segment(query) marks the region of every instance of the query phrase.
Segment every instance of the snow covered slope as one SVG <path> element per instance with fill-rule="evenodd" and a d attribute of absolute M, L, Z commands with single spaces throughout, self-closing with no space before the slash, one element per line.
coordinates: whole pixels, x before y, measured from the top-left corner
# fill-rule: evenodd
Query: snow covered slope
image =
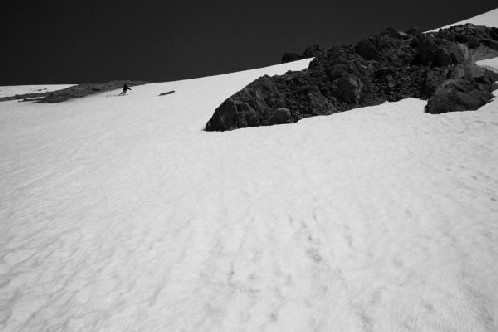
<path fill-rule="evenodd" d="M 476 25 L 482 25 L 490 27 L 498 27 L 498 8 L 487 12 L 480 15 L 478 15 L 469 19 L 457 22 L 450 25 L 444 26 L 437 29 L 431 31 L 435 31 L 446 28 L 456 25 L 461 25 L 469 23 Z"/>
<path fill-rule="evenodd" d="M 498 57 L 490 59 L 485 59 L 477 61 L 476 64 L 484 68 L 485 68 L 498 72 Z"/>
<path fill-rule="evenodd" d="M 117 97 L 118 90 L 60 104 L 0 102 L 0 331 L 233 331 L 276 330 L 280 331 L 445 330 L 488 331 L 498 330 L 498 99 L 477 111 L 436 115 L 424 114 L 425 101 L 410 99 L 280 126 L 242 129 L 223 133 L 208 133 L 201 130 L 217 105 L 258 76 L 306 68 L 308 60 L 260 69 L 193 80 L 138 86 L 127 96 Z M 177 92 L 160 98 L 159 93 L 172 90 Z"/>

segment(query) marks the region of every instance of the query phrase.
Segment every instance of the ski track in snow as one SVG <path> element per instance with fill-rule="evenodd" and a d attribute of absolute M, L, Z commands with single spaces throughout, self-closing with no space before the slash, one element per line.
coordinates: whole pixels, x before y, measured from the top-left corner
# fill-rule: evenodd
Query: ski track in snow
<path fill-rule="evenodd" d="M 57 105 L 4 102 L 0 106 L 0 328 L 5 331 L 156 331 L 225 330 L 337 331 L 440 330 L 495 331 L 498 324 L 498 100 L 486 105 L 478 111 L 435 115 L 424 114 L 425 101 L 411 99 L 273 127 L 249 128 L 220 134 L 200 131 L 214 109 L 227 97 L 263 73 L 275 74 L 306 67 L 309 59 L 298 62 L 228 75 L 135 87 L 131 94 L 119 99 L 110 92 Z M 159 98 L 159 93 L 175 89 L 177 93 Z"/>

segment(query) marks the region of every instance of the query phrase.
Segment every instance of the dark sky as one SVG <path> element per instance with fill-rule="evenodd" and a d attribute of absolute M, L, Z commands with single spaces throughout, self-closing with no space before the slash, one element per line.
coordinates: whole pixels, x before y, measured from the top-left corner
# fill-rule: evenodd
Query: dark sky
<path fill-rule="evenodd" d="M 102 82 L 117 79 L 135 79 L 156 82 L 198 77 L 260 67 L 277 63 L 285 51 L 300 52 L 308 45 L 318 44 L 324 47 L 342 43 L 351 43 L 378 32 L 388 24 L 402 31 L 413 26 L 426 30 L 451 23 L 477 15 L 498 7 L 496 0 L 459 1 L 453 0 L 368 1 L 342 0 L 321 1 L 305 0 L 186 1 L 87 1 L 67 0 L 63 1 L 12 1 L 11 5 L 2 4 L 0 24 L 3 39 L 0 54 L 0 85 L 50 83 Z"/>

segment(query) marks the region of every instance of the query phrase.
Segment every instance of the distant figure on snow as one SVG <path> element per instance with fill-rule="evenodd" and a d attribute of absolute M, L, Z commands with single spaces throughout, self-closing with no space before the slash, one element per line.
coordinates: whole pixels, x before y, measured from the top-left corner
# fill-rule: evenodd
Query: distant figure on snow
<path fill-rule="evenodd" d="M 123 95 L 127 93 L 127 90 L 132 90 L 132 89 L 128 87 L 127 83 L 126 82 L 123 86 L 123 91 L 122 93 Z"/>

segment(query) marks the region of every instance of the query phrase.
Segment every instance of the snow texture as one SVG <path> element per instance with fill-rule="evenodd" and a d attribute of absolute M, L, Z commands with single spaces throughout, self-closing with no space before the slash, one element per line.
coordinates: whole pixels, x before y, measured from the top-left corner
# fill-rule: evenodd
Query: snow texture
<path fill-rule="evenodd" d="M 424 114 L 425 101 L 409 99 L 273 127 L 248 128 L 224 133 L 208 133 L 201 130 L 218 104 L 262 74 L 278 74 L 307 67 L 309 59 L 261 69 L 199 79 L 138 86 L 124 98 L 101 94 L 59 104 L 0 102 L 0 331 L 259 331 L 375 331 L 430 330 L 496 331 L 498 327 L 498 139 L 498 99 L 476 111 L 436 115 Z M 177 93 L 162 97 L 158 94 L 172 90 Z"/>
<path fill-rule="evenodd" d="M 51 85 L 28 85 L 6 86 L 0 86 L 0 98 L 8 97 L 12 97 L 17 94 L 40 93 L 49 92 L 59 90 L 73 86 L 75 84 L 53 84 Z"/>

